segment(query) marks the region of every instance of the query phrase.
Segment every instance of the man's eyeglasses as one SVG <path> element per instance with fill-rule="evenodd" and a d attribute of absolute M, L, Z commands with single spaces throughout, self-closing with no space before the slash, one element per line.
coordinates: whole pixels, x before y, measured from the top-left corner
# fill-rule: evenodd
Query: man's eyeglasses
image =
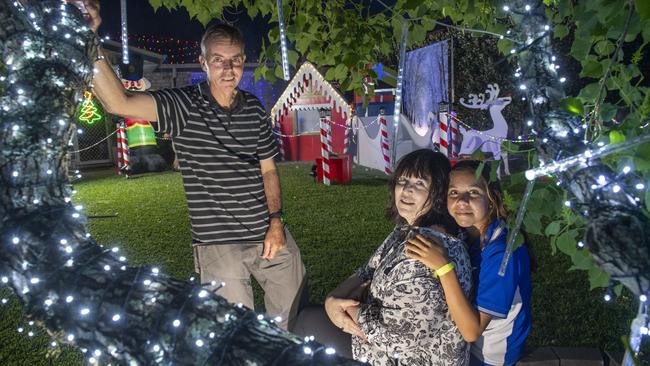
<path fill-rule="evenodd" d="M 236 56 L 232 58 L 229 59 L 223 58 L 219 56 L 213 56 L 209 61 L 209 63 L 217 67 L 222 68 L 229 66 L 236 67 L 241 67 L 244 63 L 245 61 L 243 56 Z"/>

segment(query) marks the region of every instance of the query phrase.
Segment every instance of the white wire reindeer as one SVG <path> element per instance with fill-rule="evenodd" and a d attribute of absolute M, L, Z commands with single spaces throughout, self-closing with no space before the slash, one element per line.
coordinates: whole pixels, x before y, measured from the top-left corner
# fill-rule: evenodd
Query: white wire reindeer
<path fill-rule="evenodd" d="M 501 112 L 512 100 L 511 96 L 502 97 L 498 97 L 500 90 L 498 84 L 494 84 L 488 84 L 486 91 L 488 98 L 483 93 L 469 95 L 468 103 L 462 98 L 459 100 L 460 104 L 467 108 L 474 109 L 489 110 L 493 125 L 491 129 L 483 131 L 473 130 L 467 130 L 461 125 L 460 127 L 463 138 L 460 150 L 460 154 L 470 155 L 475 151 L 480 148 L 482 152 L 490 152 L 495 160 L 503 160 L 505 174 L 509 175 L 508 159 L 507 152 L 501 150 L 501 142 L 508 137 L 508 126 Z"/>

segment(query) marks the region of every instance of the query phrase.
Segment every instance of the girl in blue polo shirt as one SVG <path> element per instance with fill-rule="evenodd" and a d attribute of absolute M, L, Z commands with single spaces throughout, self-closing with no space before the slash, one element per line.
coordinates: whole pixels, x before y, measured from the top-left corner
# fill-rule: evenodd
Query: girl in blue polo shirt
<path fill-rule="evenodd" d="M 450 313 L 466 341 L 471 342 L 471 365 L 513 365 L 522 355 L 526 339 L 531 329 L 531 258 L 526 244 L 513 251 L 503 278 L 498 273 L 506 248 L 507 228 L 505 224 L 507 216 L 498 182 L 489 183 L 488 169 L 483 169 L 478 177 L 476 172 L 481 162 L 468 160 L 460 162 L 453 168 L 447 198 L 448 211 L 460 226 L 466 229 L 474 278 L 474 302 L 465 297 L 444 247 L 420 236 L 413 238 L 405 247 L 407 257 L 418 260 L 428 266 L 441 281 Z"/>

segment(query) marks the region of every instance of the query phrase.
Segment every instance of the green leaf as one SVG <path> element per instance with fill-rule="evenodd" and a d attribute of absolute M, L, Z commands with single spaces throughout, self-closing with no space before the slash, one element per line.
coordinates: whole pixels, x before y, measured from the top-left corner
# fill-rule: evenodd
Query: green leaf
<path fill-rule="evenodd" d="M 600 88 L 600 86 L 598 82 L 589 84 L 582 89 L 579 93 L 578 97 L 583 100 L 588 101 L 594 101 L 597 99 Z"/>
<path fill-rule="evenodd" d="M 418 45 L 423 44 L 426 38 L 427 32 L 422 26 L 415 24 L 414 25 L 409 32 L 408 36 L 409 40 L 409 44 L 414 44 Z"/>
<path fill-rule="evenodd" d="M 647 189 L 645 195 L 645 204 L 646 208 L 650 208 L 650 189 Z"/>
<path fill-rule="evenodd" d="M 530 211 L 527 211 L 524 220 L 524 224 L 525 230 L 529 233 L 536 235 L 542 235 L 541 228 L 542 230 L 541 222 L 541 218 L 539 213 Z"/>
<path fill-rule="evenodd" d="M 273 27 L 269 32 L 268 34 L 269 42 L 274 43 L 275 43 L 279 42 L 279 38 L 280 34 L 279 29 L 278 27 Z"/>
<path fill-rule="evenodd" d="M 296 67 L 299 58 L 299 54 L 295 50 L 289 49 L 287 53 L 289 62 L 292 66 Z"/>
<path fill-rule="evenodd" d="M 592 43 L 589 37 L 583 38 L 585 37 L 576 37 L 572 45 L 570 53 L 572 57 L 579 61 L 580 61 L 586 58 L 591 48 Z"/>
<path fill-rule="evenodd" d="M 639 15 L 642 20 L 646 20 L 650 19 L 650 1 L 646 0 L 635 0 L 635 3 L 637 11 Z"/>
<path fill-rule="evenodd" d="M 556 236 L 552 236 L 549 243 L 551 247 L 551 252 L 554 256 L 556 254 L 557 250 L 557 241 L 558 237 Z"/>
<path fill-rule="evenodd" d="M 162 5 L 162 0 L 149 0 L 149 3 L 152 7 L 155 13 Z"/>
<path fill-rule="evenodd" d="M 609 284 L 610 278 L 609 274 L 603 271 L 598 267 L 595 266 L 590 269 L 588 273 L 590 285 L 590 290 L 601 287 L 607 287 Z"/>
<path fill-rule="evenodd" d="M 619 297 L 620 297 L 622 292 L 623 286 L 621 283 L 619 283 L 613 287 L 613 290 L 616 296 Z"/>
<path fill-rule="evenodd" d="M 561 228 L 560 221 L 552 221 L 546 228 L 544 234 L 547 236 L 557 235 L 559 232 Z"/>
<path fill-rule="evenodd" d="M 566 25 L 562 24 L 558 24 L 554 26 L 553 31 L 553 35 L 555 38 L 562 39 L 569 33 L 569 29 Z"/>
<path fill-rule="evenodd" d="M 284 78 L 284 74 L 283 69 L 281 65 L 281 64 L 276 65 L 276 66 L 274 70 L 274 74 L 278 79 L 282 79 Z"/>
<path fill-rule="evenodd" d="M 581 62 L 582 65 L 582 69 L 580 73 L 580 77 L 587 77 L 598 78 L 602 77 L 604 71 L 601 63 L 594 57 L 589 57 Z"/>
<path fill-rule="evenodd" d="M 571 113 L 577 115 L 581 116 L 584 115 L 584 108 L 581 100 L 577 98 L 573 97 L 568 97 L 563 100 L 563 105 L 566 110 Z"/>
<path fill-rule="evenodd" d="M 342 80 L 344 80 L 348 74 L 348 69 L 344 64 L 340 64 L 336 66 L 335 71 L 335 78 L 341 81 Z"/>
<path fill-rule="evenodd" d="M 612 54 L 615 50 L 615 46 L 614 43 L 609 40 L 602 40 L 597 43 L 594 47 L 595 52 L 600 55 L 603 56 L 608 56 Z"/>
<path fill-rule="evenodd" d="M 588 251 L 584 250 L 577 250 L 575 254 L 571 257 L 573 265 L 569 270 L 589 270 L 596 265 L 595 264 L 591 256 Z"/>
<path fill-rule="evenodd" d="M 299 13 L 295 18 L 295 23 L 297 28 L 299 29 L 303 29 L 307 21 L 307 17 L 302 13 Z"/>
<path fill-rule="evenodd" d="M 406 10 L 412 10 L 418 8 L 421 3 L 421 0 L 407 0 L 403 6 L 403 9 Z"/>
<path fill-rule="evenodd" d="M 336 73 L 335 67 L 329 67 L 324 76 L 325 79 L 328 80 L 334 80 Z"/>
<path fill-rule="evenodd" d="M 626 141 L 626 139 L 625 135 L 621 132 L 617 130 L 613 130 L 609 132 L 610 145 L 611 144 L 616 144 L 621 143 Z"/>
<path fill-rule="evenodd" d="M 565 254 L 572 256 L 576 253 L 577 249 L 577 240 L 576 242 L 577 231 L 571 230 L 560 235 L 557 240 L 556 244 L 558 249 Z"/>
<path fill-rule="evenodd" d="M 343 64 L 349 68 L 351 68 L 355 67 L 360 60 L 359 55 L 355 52 L 351 52 L 346 54 L 343 58 Z"/>
<path fill-rule="evenodd" d="M 497 43 L 497 48 L 500 53 L 504 55 L 508 55 L 510 54 L 510 50 L 514 47 L 512 42 L 510 40 L 504 39 L 500 39 Z"/>

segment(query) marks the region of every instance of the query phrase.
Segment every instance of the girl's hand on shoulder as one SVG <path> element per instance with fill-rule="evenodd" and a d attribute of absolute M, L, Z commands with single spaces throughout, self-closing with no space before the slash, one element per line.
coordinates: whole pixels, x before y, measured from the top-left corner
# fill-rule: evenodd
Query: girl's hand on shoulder
<path fill-rule="evenodd" d="M 445 247 L 435 238 L 426 238 L 420 234 L 418 234 L 407 242 L 405 246 L 405 254 L 407 258 L 418 260 L 429 268 L 434 271 L 445 265 L 449 262 L 447 251 Z"/>

